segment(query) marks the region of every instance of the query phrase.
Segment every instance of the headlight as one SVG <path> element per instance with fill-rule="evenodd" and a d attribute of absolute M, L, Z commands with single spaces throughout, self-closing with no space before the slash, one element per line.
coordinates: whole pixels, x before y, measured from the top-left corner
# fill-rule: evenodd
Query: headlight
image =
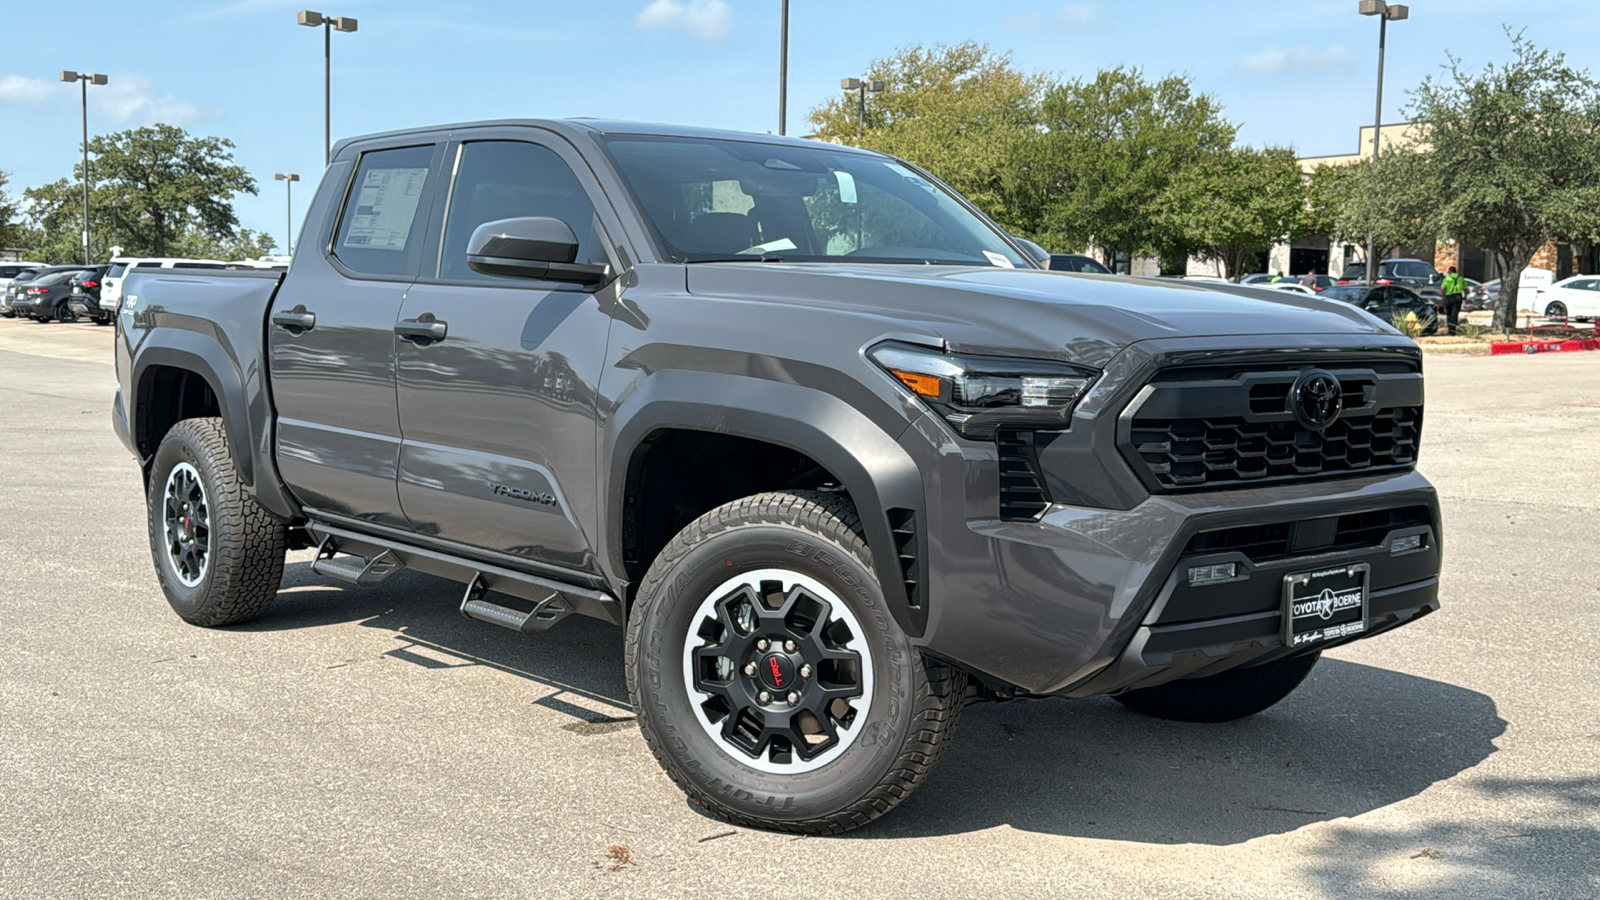
<path fill-rule="evenodd" d="M 934 349 L 892 342 L 874 346 L 867 355 L 965 437 L 977 440 L 991 440 L 999 428 L 1058 430 L 1069 427 L 1071 412 L 1097 374 L 1092 370 L 1052 361 L 942 353 Z"/>

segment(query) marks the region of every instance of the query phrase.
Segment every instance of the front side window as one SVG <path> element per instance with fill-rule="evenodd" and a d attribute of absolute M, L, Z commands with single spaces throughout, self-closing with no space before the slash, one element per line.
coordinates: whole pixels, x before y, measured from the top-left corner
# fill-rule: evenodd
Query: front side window
<path fill-rule="evenodd" d="M 424 235 L 422 204 L 434 148 L 430 145 L 363 153 L 348 195 L 334 242 L 334 257 L 356 273 L 380 276 L 405 276 L 413 273 Z"/>
<path fill-rule="evenodd" d="M 657 238 L 672 259 L 682 262 L 781 260 L 801 262 L 904 263 L 1034 268 L 1033 264 L 1014 249 L 990 226 L 945 190 L 900 163 L 882 157 L 818 146 L 806 147 L 706 138 L 617 135 L 602 139 Z"/>
<path fill-rule="evenodd" d="M 536 144 L 513 141 L 483 141 L 464 144 L 450 200 L 439 264 L 439 278 L 447 280 L 504 282 L 512 279 L 475 272 L 467 264 L 467 248 L 473 231 L 485 223 L 509 218 L 540 217 L 556 218 L 571 227 L 579 243 L 576 263 L 603 263 L 605 258 L 593 203 L 568 165 L 553 150 Z"/>

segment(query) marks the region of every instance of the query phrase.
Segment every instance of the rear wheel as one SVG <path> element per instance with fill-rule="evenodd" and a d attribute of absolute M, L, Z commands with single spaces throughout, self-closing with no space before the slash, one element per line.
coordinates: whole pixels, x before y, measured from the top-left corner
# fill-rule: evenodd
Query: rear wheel
<path fill-rule="evenodd" d="M 275 598 L 284 566 L 286 534 L 285 525 L 257 502 L 242 485 L 219 417 L 181 420 L 163 439 L 155 455 L 148 486 L 148 526 L 152 556 L 163 591 L 174 611 L 188 623 L 204 626 L 224 626 L 248 621 L 263 612 Z"/>
<path fill-rule="evenodd" d="M 1563 303 L 1558 300 L 1547 305 L 1545 312 L 1545 317 L 1550 318 L 1567 318 L 1567 309 Z"/>
<path fill-rule="evenodd" d="M 735 824 L 803 833 L 836 833 L 862 826 L 895 806 L 926 778 L 944 751 L 958 722 L 965 685 L 964 673 L 922 658 L 886 608 L 854 508 L 846 498 L 828 493 L 786 492 L 754 496 L 719 507 L 688 526 L 662 551 L 642 583 L 628 623 L 626 671 L 643 734 L 661 766 L 694 802 L 714 815 Z"/>
<path fill-rule="evenodd" d="M 67 302 L 63 301 L 55 308 L 55 317 L 58 321 L 66 323 L 75 321 L 77 317 Z"/>
<path fill-rule="evenodd" d="M 1113 696 L 1116 700 L 1131 709 L 1158 718 L 1179 721 L 1209 723 L 1230 721 L 1258 713 L 1283 700 L 1299 686 L 1319 659 L 1319 654 L 1292 657 L 1256 666 L 1230 670 L 1208 677 L 1179 680 L 1148 688 L 1132 690 Z"/>

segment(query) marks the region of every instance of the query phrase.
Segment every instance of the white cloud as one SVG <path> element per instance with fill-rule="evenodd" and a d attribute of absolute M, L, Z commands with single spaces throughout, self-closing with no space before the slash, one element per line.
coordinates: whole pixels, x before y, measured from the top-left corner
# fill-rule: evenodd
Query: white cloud
<path fill-rule="evenodd" d="M 55 84 L 37 79 L 14 75 L 0 76 L 0 103 L 37 107 L 41 107 L 47 104 L 56 88 Z"/>
<path fill-rule="evenodd" d="M 1105 24 L 1105 18 L 1094 4 L 1087 3 L 1072 3 L 1044 12 L 1032 12 L 1006 17 L 1001 20 L 1004 26 L 1032 29 L 1045 28 L 1062 28 L 1078 32 L 1093 30 Z"/>
<path fill-rule="evenodd" d="M 159 94 L 151 83 L 137 76 L 113 76 L 107 86 L 90 88 L 90 112 L 92 117 L 99 117 L 109 125 L 117 126 L 161 123 L 181 125 L 214 115 L 201 110 L 188 101 L 171 95 Z"/>
<path fill-rule="evenodd" d="M 731 29 L 733 14 L 731 7 L 723 0 L 652 0 L 638 15 L 635 22 L 636 29 L 641 31 L 656 30 L 682 32 L 700 40 L 718 41 L 725 37 Z"/>
<path fill-rule="evenodd" d="M 1270 48 L 1248 56 L 1241 61 L 1236 68 L 1242 74 L 1267 77 L 1328 72 L 1346 72 L 1354 70 L 1356 61 L 1354 54 L 1342 44 L 1322 49 L 1303 45 L 1291 49 Z"/>

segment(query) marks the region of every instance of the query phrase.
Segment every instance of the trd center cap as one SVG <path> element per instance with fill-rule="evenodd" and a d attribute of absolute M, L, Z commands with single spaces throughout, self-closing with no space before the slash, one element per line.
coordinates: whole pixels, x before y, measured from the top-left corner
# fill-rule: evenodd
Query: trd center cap
<path fill-rule="evenodd" d="M 793 662 L 786 656 L 774 653 L 767 655 L 757 663 L 757 677 L 764 686 L 774 691 L 789 691 L 796 680 Z"/>

